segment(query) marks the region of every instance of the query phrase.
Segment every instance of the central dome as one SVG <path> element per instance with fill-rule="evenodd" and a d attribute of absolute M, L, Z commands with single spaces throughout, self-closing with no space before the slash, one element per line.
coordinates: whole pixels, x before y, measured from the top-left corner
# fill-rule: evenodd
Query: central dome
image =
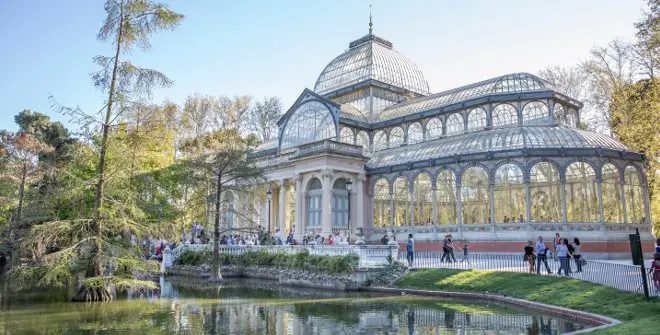
<path fill-rule="evenodd" d="M 419 68 L 409 59 L 391 48 L 393 44 L 372 34 L 367 35 L 350 43 L 348 50 L 331 61 L 321 73 L 315 85 L 314 91 L 321 95 L 330 93 L 349 86 L 370 80 L 374 80 L 422 95 L 429 95 L 429 89 L 428 84 Z"/>

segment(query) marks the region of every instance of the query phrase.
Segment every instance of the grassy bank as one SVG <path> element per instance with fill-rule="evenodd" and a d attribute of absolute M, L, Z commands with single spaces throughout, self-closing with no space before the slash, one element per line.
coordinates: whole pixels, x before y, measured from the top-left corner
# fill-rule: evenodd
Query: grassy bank
<path fill-rule="evenodd" d="M 463 270 L 434 269 L 413 272 L 398 280 L 395 285 L 399 287 L 405 287 L 429 290 L 439 290 L 461 292 L 472 292 L 497 294 L 583 311 L 599 314 L 621 320 L 622 324 L 592 333 L 594 334 L 657 334 L 660 327 L 660 302 L 657 298 L 648 303 L 641 296 L 600 285 L 574 279 L 550 276 L 540 276 L 525 274 L 474 270 L 468 271 Z"/>

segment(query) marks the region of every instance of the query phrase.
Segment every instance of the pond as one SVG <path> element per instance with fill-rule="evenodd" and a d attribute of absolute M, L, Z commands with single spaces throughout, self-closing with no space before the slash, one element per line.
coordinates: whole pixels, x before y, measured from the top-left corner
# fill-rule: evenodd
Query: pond
<path fill-rule="evenodd" d="M 285 287 L 270 282 L 244 279 L 231 279 L 220 285 L 210 285 L 202 281 L 176 279 L 160 280 L 160 290 L 142 292 L 105 304 L 68 303 L 64 295 L 31 293 L 5 295 L 1 297 L 0 332 L 5 334 L 194 334 L 439 334 L 557 334 L 583 329 L 591 326 L 559 318 L 501 305 L 414 296 L 395 296 L 362 292 L 341 292 Z"/>

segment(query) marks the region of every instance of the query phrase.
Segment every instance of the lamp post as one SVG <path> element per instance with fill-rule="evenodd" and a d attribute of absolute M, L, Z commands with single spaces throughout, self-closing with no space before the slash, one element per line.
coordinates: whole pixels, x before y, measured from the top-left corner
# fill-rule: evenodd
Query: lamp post
<path fill-rule="evenodd" d="M 351 199 L 352 183 L 350 179 L 348 179 L 346 183 L 346 188 L 348 192 L 348 217 L 347 221 L 348 233 L 348 242 L 350 245 L 351 233 L 350 223 L 351 211 Z"/>
<path fill-rule="evenodd" d="M 270 187 L 267 192 L 268 208 L 268 232 L 270 236 L 271 228 L 271 222 L 270 224 L 271 218 L 271 205 L 272 191 Z"/>

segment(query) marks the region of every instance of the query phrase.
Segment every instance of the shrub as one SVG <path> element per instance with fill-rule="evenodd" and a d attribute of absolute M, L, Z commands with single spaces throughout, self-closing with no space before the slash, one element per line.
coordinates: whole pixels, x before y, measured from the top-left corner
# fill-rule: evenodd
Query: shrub
<path fill-rule="evenodd" d="M 184 250 L 174 262 L 177 265 L 187 265 L 198 266 L 204 264 L 208 264 L 212 259 L 212 251 L 208 250 L 205 250 L 197 252 L 189 250 Z"/>

